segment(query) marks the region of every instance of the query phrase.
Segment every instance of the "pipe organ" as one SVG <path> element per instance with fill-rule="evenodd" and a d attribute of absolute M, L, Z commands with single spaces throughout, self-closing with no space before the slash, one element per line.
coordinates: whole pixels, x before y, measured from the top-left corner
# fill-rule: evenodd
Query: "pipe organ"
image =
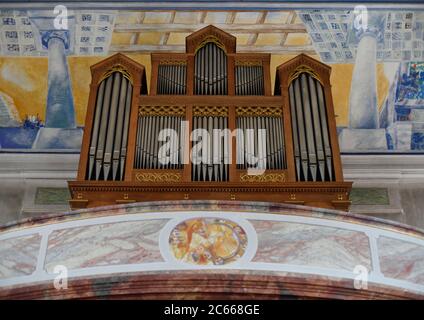
<path fill-rule="evenodd" d="M 158 66 L 157 87 L 157 94 L 174 95 L 186 95 L 186 77 L 187 67 L 185 63 L 169 63 L 163 62 Z"/>
<path fill-rule="evenodd" d="M 132 93 L 132 85 L 130 76 L 123 69 L 115 68 L 105 75 L 98 88 L 94 113 L 93 129 L 93 133 L 90 140 L 88 169 L 86 178 L 89 180 L 114 180 L 118 181 L 123 180 L 125 165 L 127 140 L 128 136 L 129 116 Z"/>
<path fill-rule="evenodd" d="M 264 95 L 264 81 L 263 66 L 260 64 L 257 65 L 253 64 L 246 64 L 240 63 L 235 66 L 235 82 L 236 80 L 235 89 L 236 95 Z"/>
<path fill-rule="evenodd" d="M 294 149 L 295 155 L 296 175 L 297 181 L 332 181 L 334 177 L 332 162 L 332 155 L 326 118 L 327 118 L 323 91 L 321 83 L 309 73 L 304 72 L 299 74 L 297 78 L 293 79 L 289 87 L 289 92 Z"/>
<path fill-rule="evenodd" d="M 227 56 L 222 48 L 221 48 L 214 42 L 207 42 L 199 48 L 195 54 L 195 94 L 200 95 L 226 95 L 228 91 L 228 85 Z"/>
<path fill-rule="evenodd" d="M 152 53 L 150 91 L 148 95 L 145 67 L 121 54 L 116 54 L 91 67 L 92 80 L 77 180 L 68 182 L 72 197 L 70 203 L 72 208 L 78 208 L 140 201 L 202 199 L 260 201 L 281 202 L 347 210 L 350 204 L 349 197 L 351 183 L 343 181 L 330 84 L 330 67 L 303 54 L 279 66 L 276 71 L 274 94 L 271 94 L 270 54 L 236 53 L 236 38 L 210 25 L 186 37 L 186 53 Z"/>

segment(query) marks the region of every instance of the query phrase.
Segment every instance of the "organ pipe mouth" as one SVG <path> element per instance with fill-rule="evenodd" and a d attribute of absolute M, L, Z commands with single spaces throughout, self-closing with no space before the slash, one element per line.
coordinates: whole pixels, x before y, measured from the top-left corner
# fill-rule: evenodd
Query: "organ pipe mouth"
<path fill-rule="evenodd" d="M 129 73 L 122 65 L 118 64 L 119 65 L 115 65 L 110 69 L 104 73 L 98 82 L 99 83 L 100 83 L 111 75 L 115 72 L 117 72 L 121 73 L 123 77 L 125 77 L 133 86 L 133 80 L 130 74 Z"/>

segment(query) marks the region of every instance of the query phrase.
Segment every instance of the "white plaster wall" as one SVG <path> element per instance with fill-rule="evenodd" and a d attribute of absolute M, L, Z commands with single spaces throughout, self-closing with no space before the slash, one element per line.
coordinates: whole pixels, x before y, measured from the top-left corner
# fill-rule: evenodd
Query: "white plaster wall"
<path fill-rule="evenodd" d="M 387 188 L 391 204 L 385 205 L 371 205 L 351 206 L 351 212 L 383 218 L 400 222 L 424 229 L 424 155 L 344 155 L 342 158 L 345 180 L 354 182 L 354 188 Z M 52 187 L 63 188 L 67 187 L 67 180 L 75 180 L 79 158 L 78 154 L 0 154 L 0 224 L 15 220 L 51 212 L 69 211 L 69 206 L 51 205 L 35 205 L 35 192 L 38 187 Z"/>

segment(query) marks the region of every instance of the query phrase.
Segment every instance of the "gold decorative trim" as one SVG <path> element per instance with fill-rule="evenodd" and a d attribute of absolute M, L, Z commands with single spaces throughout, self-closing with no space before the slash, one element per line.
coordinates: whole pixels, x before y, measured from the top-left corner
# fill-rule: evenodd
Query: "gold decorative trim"
<path fill-rule="evenodd" d="M 170 106 L 143 106 L 139 108 L 139 116 L 180 116 L 184 117 L 185 115 L 186 109 L 185 111 L 185 106 L 177 105 L 172 105 Z"/>
<path fill-rule="evenodd" d="M 236 60 L 235 62 L 235 66 L 263 66 L 263 61 L 261 60 Z"/>
<path fill-rule="evenodd" d="M 282 107 L 280 106 L 237 106 L 236 109 L 236 116 L 264 116 L 281 117 L 282 115 Z"/>
<path fill-rule="evenodd" d="M 185 60 L 160 60 L 159 62 L 159 66 L 164 65 L 187 65 L 187 61 Z"/>
<path fill-rule="evenodd" d="M 133 81 L 131 76 L 128 72 L 126 68 L 120 64 L 116 64 L 118 65 L 115 65 L 110 69 L 103 74 L 98 83 L 100 83 L 104 80 L 110 76 L 115 72 L 120 72 L 124 77 L 128 79 L 131 84 L 133 84 Z"/>
<path fill-rule="evenodd" d="M 225 52 L 226 55 L 227 53 L 227 51 L 223 43 L 218 38 L 218 37 L 212 35 L 208 35 L 199 45 L 196 49 L 194 53 L 195 54 L 197 54 L 198 49 L 199 50 L 206 45 L 211 42 L 215 44 Z"/>
<path fill-rule="evenodd" d="M 227 117 L 228 115 L 228 107 L 226 106 L 193 106 L 193 116 L 218 116 Z"/>
<path fill-rule="evenodd" d="M 316 73 L 312 68 L 306 65 L 301 65 L 297 67 L 296 68 L 289 76 L 288 81 L 289 84 L 294 80 L 299 77 L 302 73 L 307 73 L 309 74 L 318 81 L 322 84 L 322 82 L 318 75 Z"/>
<path fill-rule="evenodd" d="M 285 173 L 273 173 L 258 175 L 249 175 L 246 173 L 240 175 L 240 182 L 259 183 L 280 182 L 285 182 L 286 180 Z"/>
<path fill-rule="evenodd" d="M 177 182 L 181 181 L 182 175 L 179 173 L 168 173 L 170 172 L 164 173 L 157 173 L 151 172 L 149 173 L 137 173 L 135 176 L 136 180 L 140 182 Z"/>

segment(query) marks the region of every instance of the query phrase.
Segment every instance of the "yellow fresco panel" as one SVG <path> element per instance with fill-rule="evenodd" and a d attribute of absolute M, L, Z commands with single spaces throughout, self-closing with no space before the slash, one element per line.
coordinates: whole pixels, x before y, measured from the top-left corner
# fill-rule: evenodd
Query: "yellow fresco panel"
<path fill-rule="evenodd" d="M 239 24 L 252 24 L 256 23 L 259 13 L 257 12 L 237 12 L 236 16 L 234 20 L 234 23 Z"/>
<path fill-rule="evenodd" d="M 278 33 L 262 33 L 260 35 L 259 33 L 256 43 L 254 44 L 260 46 L 273 45 L 279 45 L 281 42 L 282 38 L 282 34 Z"/>
<path fill-rule="evenodd" d="M 111 44 L 114 45 L 128 45 L 131 43 L 131 39 L 134 34 L 132 33 L 113 33 L 112 36 Z"/>
<path fill-rule="evenodd" d="M 379 110 L 381 110 L 383 104 L 388 94 L 390 85 L 389 80 L 388 80 L 384 71 L 384 64 L 377 64 L 377 75 L 376 73 L 377 79 L 377 98 Z"/>
<path fill-rule="evenodd" d="M 205 23 L 208 24 L 212 24 L 225 23 L 227 18 L 227 12 L 208 12 L 205 18 Z"/>
<path fill-rule="evenodd" d="M 143 23 L 151 24 L 158 23 L 168 23 L 171 17 L 171 13 L 169 12 L 162 12 L 158 11 L 160 12 L 147 12 L 145 13 L 145 17 L 143 21 Z"/>
<path fill-rule="evenodd" d="M 234 34 L 232 35 L 236 36 L 237 40 L 237 45 L 246 45 L 251 35 L 251 34 L 246 33 L 243 33 L 239 34 Z"/>
<path fill-rule="evenodd" d="M 296 17 L 294 21 L 294 24 L 303 24 L 303 22 L 297 14 Z"/>
<path fill-rule="evenodd" d="M 311 43 L 309 37 L 309 35 L 305 33 L 289 33 L 284 44 L 287 45 L 297 45 L 299 46 L 304 45 L 308 45 Z"/>
<path fill-rule="evenodd" d="M 138 23 L 138 22 L 140 18 L 141 12 L 123 12 L 119 14 L 118 14 L 116 18 L 115 19 L 115 24 L 133 24 Z"/>
<path fill-rule="evenodd" d="M 162 34 L 157 32 L 142 32 L 144 33 L 140 33 L 137 41 L 137 45 L 138 44 L 144 45 L 142 44 L 149 45 L 157 45 L 161 42 L 160 41 Z"/>
<path fill-rule="evenodd" d="M 279 12 L 268 12 L 265 19 L 264 23 L 267 24 L 271 24 L 286 23 L 289 12 L 287 11 L 281 11 Z"/>
<path fill-rule="evenodd" d="M 185 38 L 191 33 L 180 33 L 174 32 L 170 34 L 170 35 L 167 42 L 168 45 L 184 45 L 185 43 Z"/>
<path fill-rule="evenodd" d="M 174 23 L 191 24 L 195 24 L 199 22 L 199 18 L 200 14 L 199 12 L 176 12 L 174 20 Z"/>
<path fill-rule="evenodd" d="M 0 90 L 12 98 L 16 106 L 21 120 L 27 114 L 40 115 L 43 120 L 45 119 L 45 110 L 47 91 L 48 62 L 47 57 L 0 57 Z M 91 79 L 90 66 L 106 58 L 105 56 L 87 57 L 74 57 L 68 59 L 77 123 L 80 127 L 84 124 L 89 92 L 89 86 Z M 332 91 L 337 123 L 340 126 L 346 126 L 348 122 L 349 98 L 352 75 L 354 64 L 333 64 L 331 77 Z M 377 84 L 378 104 L 380 108 L 387 95 L 390 84 L 384 73 L 384 64 L 377 64 Z M 151 66 L 149 54 L 126 54 L 132 59 L 145 66 L 148 85 L 150 87 Z M 277 66 L 295 57 L 295 55 L 271 55 L 271 80 L 273 89 L 275 78 L 275 71 Z M 181 40 L 186 35 L 180 34 Z M 318 59 L 318 55 L 313 57 Z"/>
<path fill-rule="evenodd" d="M 44 121 L 44 107 L 46 102 L 47 92 L 47 73 L 48 63 L 47 58 L 29 57 L 0 57 L 0 90 L 12 98 L 17 108 L 19 116 L 22 120 L 27 115 L 34 115 L 39 114 Z"/>

